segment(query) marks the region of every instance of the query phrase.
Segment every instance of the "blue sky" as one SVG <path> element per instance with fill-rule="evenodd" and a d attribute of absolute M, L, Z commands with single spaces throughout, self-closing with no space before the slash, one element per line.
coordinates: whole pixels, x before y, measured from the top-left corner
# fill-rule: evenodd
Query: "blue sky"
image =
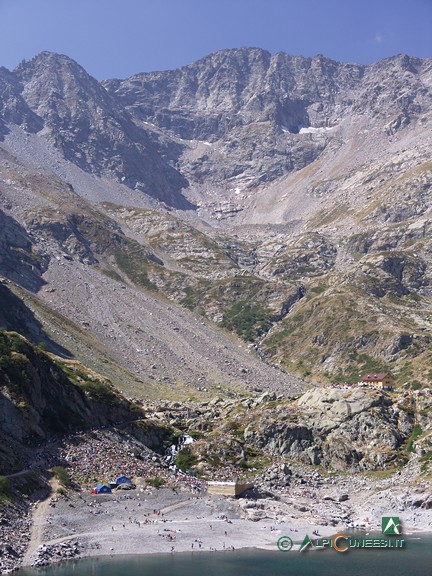
<path fill-rule="evenodd" d="M 336 60 L 363 63 L 372 63 L 382 58 L 401 53 L 432 58 L 432 0 L 0 0 L 0 64 L 12 70 L 22 59 L 30 59 L 43 49 L 66 54 L 78 61 L 87 71 L 98 79 L 129 76 L 137 72 L 170 69 L 186 65 L 218 49 L 257 45 L 274 53 L 281 51 L 297 55 L 311 56 L 322 54 Z"/>

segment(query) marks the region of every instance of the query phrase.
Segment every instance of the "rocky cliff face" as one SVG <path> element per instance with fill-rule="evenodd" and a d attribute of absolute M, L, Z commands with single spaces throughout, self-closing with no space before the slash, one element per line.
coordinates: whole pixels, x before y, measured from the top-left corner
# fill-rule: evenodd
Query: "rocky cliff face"
<path fill-rule="evenodd" d="M 140 74 L 123 81 L 108 81 L 103 84 L 130 112 L 137 120 L 151 123 L 187 140 L 207 141 L 211 144 L 199 154 L 185 154 L 182 167 L 192 179 L 202 183 L 206 178 L 222 186 L 225 180 L 232 180 L 232 187 L 253 189 L 310 164 L 333 142 L 333 131 L 346 119 L 353 120 L 366 115 L 374 128 L 392 134 L 413 122 L 418 122 L 422 113 L 430 111 L 430 62 L 401 55 L 369 66 L 334 62 L 322 56 L 313 58 L 293 57 L 281 52 L 273 56 L 265 50 L 244 48 L 217 52 L 189 66 L 174 71 Z"/>
<path fill-rule="evenodd" d="M 0 71 L 0 137 L 3 137 L 8 131 L 8 124 L 11 123 L 22 127 L 29 132 L 38 132 L 42 127 L 42 121 L 30 108 L 21 95 L 21 87 L 19 82 L 15 75 L 1 66 Z"/>
<path fill-rule="evenodd" d="M 384 397 L 379 393 L 367 392 L 361 390 L 343 391 L 338 389 L 326 391 L 316 390 L 307 393 L 298 400 L 297 417 L 288 417 L 288 423 L 277 423 L 265 418 L 261 422 L 256 442 L 274 453 L 294 458 L 308 464 L 319 464 L 336 470 L 355 469 L 379 469 L 395 459 L 398 450 L 411 432 L 413 427 L 413 418 L 396 408 L 390 398 Z M 254 436 L 248 431 L 247 436 Z"/>
<path fill-rule="evenodd" d="M 124 81 L 108 81 L 104 83 L 107 89 L 135 114 L 145 120 L 154 122 L 161 127 L 168 128 L 184 139 L 213 140 L 224 137 L 229 132 L 237 127 L 264 122 L 269 122 L 292 133 L 298 133 L 300 129 L 329 120 L 337 104 L 344 100 L 345 96 L 340 94 L 342 85 L 345 93 L 358 86 L 366 68 L 362 66 L 336 63 L 321 56 L 312 59 L 290 56 L 282 52 L 272 57 L 269 52 L 254 47 L 221 51 L 210 55 L 195 63 L 178 70 L 136 75 Z"/>
<path fill-rule="evenodd" d="M 180 190 L 211 183 L 224 188 L 252 190 L 309 165 L 327 149 L 342 145 L 335 136 L 344 123 L 367 119 L 370 128 L 391 136 L 406 128 L 425 121 L 430 112 L 431 68 L 429 61 L 401 55 L 369 66 L 334 62 L 322 56 L 311 58 L 295 57 L 282 53 L 274 55 L 257 47 L 219 51 L 179 70 L 139 74 L 125 80 L 110 80 L 100 84 L 70 58 L 45 52 L 28 62 L 23 62 L 13 73 L 2 68 L 1 83 L 4 131 L 8 122 L 42 134 L 61 149 L 66 158 L 84 169 L 97 174 L 108 173 L 130 186 L 179 208 L 190 207 Z"/>
<path fill-rule="evenodd" d="M 29 290 L 36 291 L 43 285 L 42 273 L 47 266 L 48 262 L 48 258 L 34 252 L 31 240 L 27 232 L 17 221 L 0 210 L 0 274 L 16 282 Z"/>

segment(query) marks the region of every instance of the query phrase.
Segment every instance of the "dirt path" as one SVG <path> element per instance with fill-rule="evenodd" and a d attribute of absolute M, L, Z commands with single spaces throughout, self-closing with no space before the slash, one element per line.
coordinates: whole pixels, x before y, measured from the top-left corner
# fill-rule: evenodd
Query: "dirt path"
<path fill-rule="evenodd" d="M 166 507 L 160 509 L 160 512 L 164 514 L 172 511 L 186 507 L 190 507 L 191 505 L 190 501 L 186 500 Z"/>
<path fill-rule="evenodd" d="M 44 500 L 40 501 L 36 508 L 33 510 L 32 519 L 31 539 L 27 550 L 23 560 L 23 565 L 31 565 L 30 558 L 35 551 L 43 542 L 43 533 L 46 519 L 49 514 L 49 509 L 51 501 L 59 485 L 57 479 L 53 478 L 49 483 L 51 491 L 48 497 Z"/>
<path fill-rule="evenodd" d="M 13 478 L 17 478 L 32 473 L 32 470 L 28 469 L 25 469 L 18 472 L 11 474 L 5 476 L 5 477 L 10 479 Z"/>

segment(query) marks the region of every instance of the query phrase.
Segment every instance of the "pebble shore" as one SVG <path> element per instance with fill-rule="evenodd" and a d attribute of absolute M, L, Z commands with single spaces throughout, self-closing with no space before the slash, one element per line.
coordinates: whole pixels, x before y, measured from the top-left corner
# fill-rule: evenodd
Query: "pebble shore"
<path fill-rule="evenodd" d="M 432 495 L 428 484 L 418 485 L 414 492 L 395 486 L 395 480 L 380 481 L 379 486 L 362 479 L 336 479 L 325 483 L 318 473 L 306 481 L 299 475 L 291 479 L 290 486 L 281 487 L 282 470 L 270 470 L 271 482 L 280 484 L 279 489 L 268 492 L 255 490 L 238 499 L 202 493 L 197 495 L 187 490 L 150 489 L 138 481 L 136 490 L 105 495 L 95 495 L 85 492 L 72 492 L 70 496 L 54 497 L 51 501 L 48 514 L 40 520 L 42 541 L 32 540 L 23 561 L 24 565 L 41 566 L 73 558 L 119 554 L 171 553 L 194 550 L 199 551 L 230 550 L 249 547 L 277 550 L 277 540 L 286 534 L 299 543 L 307 533 L 312 537 L 314 532 L 324 537 L 355 527 L 368 532 L 381 531 L 380 521 L 383 515 L 400 515 L 405 532 L 430 532 L 432 523 Z M 11 570 L 20 564 L 23 550 L 16 544 L 18 556 L 5 563 L 2 555 L 2 571 Z M 21 536 L 28 535 L 29 520 L 22 520 Z M 351 482 L 356 490 L 346 493 L 346 489 Z M 28 544 L 28 537 L 20 542 Z"/>

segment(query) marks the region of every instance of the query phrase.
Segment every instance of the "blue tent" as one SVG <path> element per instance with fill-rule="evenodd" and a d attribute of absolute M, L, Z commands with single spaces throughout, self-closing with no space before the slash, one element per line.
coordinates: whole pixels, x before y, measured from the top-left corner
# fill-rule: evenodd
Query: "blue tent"
<path fill-rule="evenodd" d="M 102 484 L 99 484 L 94 490 L 95 493 L 100 494 L 107 494 L 112 492 L 110 487 L 106 485 Z"/>
<path fill-rule="evenodd" d="M 132 480 L 130 478 L 123 474 L 122 474 L 115 479 L 116 484 L 132 484 Z"/>

